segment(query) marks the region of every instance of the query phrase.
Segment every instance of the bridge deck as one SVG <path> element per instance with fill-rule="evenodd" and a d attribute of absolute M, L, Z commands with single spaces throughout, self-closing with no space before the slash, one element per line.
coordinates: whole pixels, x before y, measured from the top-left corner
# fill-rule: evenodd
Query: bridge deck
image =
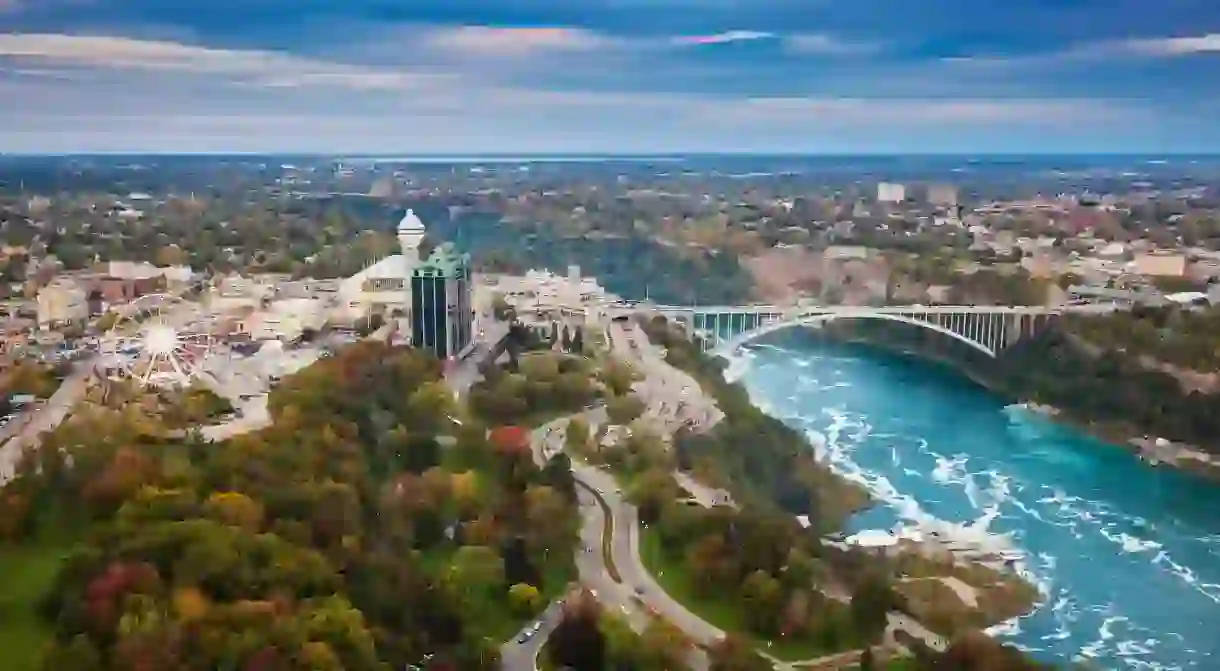
<path fill-rule="evenodd" d="M 785 307 L 770 305 L 751 305 L 739 306 L 725 305 L 703 306 L 656 306 L 655 311 L 670 314 L 767 314 L 784 315 L 849 314 L 865 312 L 873 314 L 1008 314 L 1041 315 L 1071 313 L 1100 314 L 1115 311 L 1116 305 L 1088 305 L 1040 306 L 939 305 L 867 306 L 807 306 Z"/>

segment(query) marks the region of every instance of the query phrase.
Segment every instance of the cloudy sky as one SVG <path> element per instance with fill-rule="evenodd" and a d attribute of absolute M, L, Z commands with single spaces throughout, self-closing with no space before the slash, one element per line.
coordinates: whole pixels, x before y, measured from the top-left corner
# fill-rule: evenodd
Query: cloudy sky
<path fill-rule="evenodd" d="M 268 151 L 397 153 L 774 151 L 826 153 L 927 152 L 1220 152 L 1220 0 L 290 0 L 0 0 L 0 152 L 145 151 Z"/>

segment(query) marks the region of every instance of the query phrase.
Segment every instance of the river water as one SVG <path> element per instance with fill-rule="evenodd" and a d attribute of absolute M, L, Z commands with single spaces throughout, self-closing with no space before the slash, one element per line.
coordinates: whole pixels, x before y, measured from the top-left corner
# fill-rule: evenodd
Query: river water
<path fill-rule="evenodd" d="M 1220 669 L 1220 487 L 1168 469 L 1152 469 L 1125 451 L 1011 406 L 964 378 L 935 365 L 896 356 L 865 346 L 820 341 L 792 330 L 738 353 L 729 374 L 740 379 L 760 406 L 804 432 L 840 473 L 864 483 L 881 504 L 856 518 L 855 527 L 889 529 L 897 523 L 926 524 L 944 520 L 1011 536 L 1011 542 L 1026 555 L 1021 567 L 1039 587 L 1045 599 L 1036 612 L 991 632 L 1047 661 L 1089 660 L 1098 669 Z"/>

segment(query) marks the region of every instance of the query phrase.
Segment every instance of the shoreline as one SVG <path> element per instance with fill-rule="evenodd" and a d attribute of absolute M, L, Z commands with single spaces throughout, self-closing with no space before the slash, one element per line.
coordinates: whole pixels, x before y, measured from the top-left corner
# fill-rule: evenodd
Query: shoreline
<path fill-rule="evenodd" d="M 876 347 L 890 353 L 946 367 L 981 387 L 1010 401 L 1009 406 L 1020 406 L 1050 422 L 1076 430 L 1110 447 L 1122 449 L 1134 455 L 1149 468 L 1168 467 L 1220 484 L 1220 459 L 1192 445 L 1174 442 L 1141 432 L 1134 427 L 1117 423 L 1089 419 L 1057 407 L 1042 404 L 1013 395 L 1001 385 L 951 359 L 864 337 L 833 335 L 832 339 L 837 342 Z"/>
<path fill-rule="evenodd" d="M 989 592 L 996 586 L 1010 595 L 1002 606 L 991 602 L 986 608 L 962 602 L 971 625 L 985 632 L 999 629 L 1035 612 L 1043 605 L 1046 598 L 1039 585 L 1024 573 L 1022 560 L 1010 558 L 1011 549 L 993 547 L 968 537 L 968 525 L 948 524 L 921 530 L 919 543 L 901 543 L 902 551 L 895 554 L 884 553 L 878 559 L 884 563 L 911 561 L 936 568 L 927 573 L 930 578 L 952 578 L 957 571 L 965 571 L 979 580 L 963 583 L 973 594 Z M 884 504 L 860 484 L 836 471 L 828 462 L 817 457 L 817 447 L 803 434 L 767 412 L 751 399 L 750 403 L 758 411 L 786 428 L 808 453 L 809 464 L 828 475 L 831 491 L 826 492 L 834 500 L 847 499 L 847 505 L 837 510 L 832 520 L 838 535 L 845 540 L 853 534 L 847 531 L 852 519 L 860 514 Z M 728 387 L 740 385 L 737 380 L 729 381 L 722 367 L 715 375 L 715 383 Z M 853 546 L 857 551 L 874 552 L 864 545 Z"/>

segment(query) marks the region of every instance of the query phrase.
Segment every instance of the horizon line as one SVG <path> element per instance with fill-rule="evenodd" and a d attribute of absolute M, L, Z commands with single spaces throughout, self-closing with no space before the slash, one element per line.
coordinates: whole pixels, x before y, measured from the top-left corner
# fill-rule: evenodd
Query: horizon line
<path fill-rule="evenodd" d="M 1031 151 L 1026 152 L 988 151 L 965 152 L 889 151 L 833 152 L 801 151 L 693 151 L 621 153 L 615 152 L 443 152 L 408 154 L 399 152 L 375 153 L 371 152 L 267 151 L 206 151 L 142 150 L 108 150 L 104 151 L 43 152 L 22 151 L 18 152 L 0 151 L 0 158 L 51 158 L 93 156 L 231 156 L 333 158 L 351 160 L 407 161 L 425 159 L 529 159 L 550 158 L 568 160 L 616 158 L 627 159 L 651 159 L 660 158 L 679 159 L 697 157 L 778 157 L 782 158 L 865 157 L 1060 157 L 1088 156 L 1109 157 L 1115 156 L 1138 157 L 1220 157 L 1220 150 L 1208 151 L 1171 151 L 1159 152 L 1132 150 L 1128 151 Z"/>

